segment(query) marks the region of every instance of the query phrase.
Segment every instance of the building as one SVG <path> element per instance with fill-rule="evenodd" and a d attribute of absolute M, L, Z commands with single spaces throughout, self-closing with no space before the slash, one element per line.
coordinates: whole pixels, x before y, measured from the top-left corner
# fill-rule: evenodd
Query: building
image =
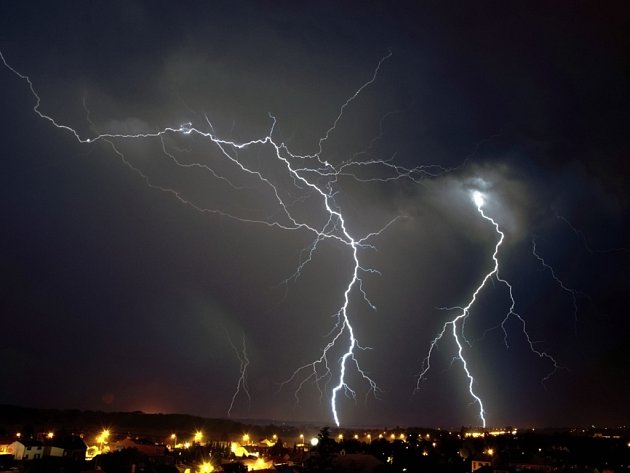
<path fill-rule="evenodd" d="M 155 443 L 141 439 L 137 439 L 125 438 L 125 439 L 113 442 L 110 443 L 110 449 L 119 451 L 131 448 L 136 450 L 150 457 L 160 457 L 166 455 L 166 449 L 165 445 Z"/>
<path fill-rule="evenodd" d="M 492 466 L 492 462 L 488 460 L 478 459 L 474 459 L 476 460 L 472 460 L 471 467 L 471 472 L 473 472 L 485 466 L 491 467 Z"/>
<path fill-rule="evenodd" d="M 78 461 L 86 460 L 87 445 L 81 437 L 74 435 L 67 435 L 69 436 L 60 437 L 48 442 L 44 449 L 44 455 L 52 457 L 60 457 L 72 459 Z"/>
<path fill-rule="evenodd" d="M 44 456 L 44 445 L 41 441 L 21 439 L 15 441 L 8 446 L 7 453 L 12 454 L 16 460 L 30 460 L 39 459 Z"/>

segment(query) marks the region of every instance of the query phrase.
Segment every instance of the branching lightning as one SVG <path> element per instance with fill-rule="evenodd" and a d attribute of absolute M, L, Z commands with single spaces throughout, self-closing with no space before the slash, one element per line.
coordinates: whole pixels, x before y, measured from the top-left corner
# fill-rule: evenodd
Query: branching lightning
<path fill-rule="evenodd" d="M 510 317 L 516 318 L 521 325 L 523 335 L 531 351 L 539 357 L 548 360 L 552 365 L 552 370 L 543 378 L 543 382 L 555 373 L 557 369 L 561 368 L 553 357 L 547 353 L 536 349 L 535 344 L 528 333 L 525 319 L 518 314 L 515 310 L 516 303 L 514 298 L 512 285 L 505 279 L 500 276 L 499 251 L 505 237 L 496 220 L 486 214 L 483 209 L 487 198 L 481 191 L 473 191 L 471 197 L 480 215 L 493 226 L 498 237 L 492 256 L 493 266 L 473 292 L 467 304 L 462 307 L 448 307 L 444 310 L 458 310 L 458 314 L 443 324 L 441 331 L 431 342 L 427 354 L 423 360 L 421 371 L 416 380 L 415 393 L 419 390 L 431 367 L 431 358 L 439 342 L 444 339 L 449 329 L 457 348 L 457 353 L 453 359 L 460 362 L 468 381 L 468 389 L 473 401 L 478 407 L 478 415 L 483 427 L 486 427 L 486 413 L 482 399 L 476 392 L 475 387 L 476 382 L 464 353 L 464 343 L 470 345 L 464 334 L 465 324 L 478 297 L 489 281 L 493 278 L 507 288 L 510 301 L 510 305 L 505 316 L 498 327 L 502 328 L 504 335 L 504 344 L 508 347 L 508 336 L 506 328 L 506 324 Z"/>
<path fill-rule="evenodd" d="M 577 334 L 578 330 L 578 297 L 589 300 L 591 299 L 589 295 L 579 290 L 568 286 L 565 282 L 558 274 L 556 270 L 538 251 L 536 238 L 532 238 L 532 254 L 538 261 L 544 269 L 548 271 L 552 278 L 559 287 L 570 296 L 573 308 L 575 333 Z M 600 248 L 594 248 L 590 245 L 586 236 L 583 231 L 577 228 L 565 217 L 556 213 L 555 216 L 570 228 L 587 252 L 592 255 L 596 254 L 600 255 L 620 252 L 625 253 L 630 253 L 629 249 L 623 247 L 609 248 L 604 249 Z"/>
<path fill-rule="evenodd" d="M 355 236 L 347 227 L 343 213 L 335 201 L 335 185 L 340 176 L 347 176 L 362 181 L 408 178 L 413 180 L 444 171 L 439 165 L 407 169 L 382 160 L 358 162 L 350 161 L 336 166 L 322 158 L 324 145 L 334 132 L 346 109 L 362 92 L 374 82 L 383 63 L 391 56 L 391 51 L 379 61 L 370 79 L 361 85 L 343 104 L 332 124 L 317 142 L 317 151 L 310 155 L 294 155 L 284 143 L 277 143 L 273 136 L 276 119 L 270 115 L 271 127 L 267 136 L 243 142 L 224 139 L 216 135 L 210 120 L 205 119 L 210 131 L 205 131 L 189 122 L 157 131 L 144 133 L 99 133 L 91 137 L 84 137 L 74 128 L 58 121 L 40 110 L 41 100 L 30 78 L 13 68 L 0 51 L 0 57 L 7 68 L 27 84 L 35 101 L 32 111 L 55 127 L 70 133 L 81 144 L 107 143 L 126 166 L 141 177 L 149 187 L 170 194 L 182 203 L 200 212 L 215 214 L 244 223 L 262 225 L 283 230 L 305 232 L 313 235 L 312 243 L 304 251 L 295 273 L 286 280 L 298 279 L 301 272 L 314 256 L 319 244 L 326 239 L 346 247 L 351 257 L 352 264 L 343 293 L 343 300 L 335 316 L 336 322 L 329 334 L 329 340 L 316 360 L 300 367 L 280 387 L 295 381 L 299 384 L 294 395 L 299 399 L 299 391 L 308 383 L 314 383 L 323 395 L 329 383 L 334 380 L 330 395 L 330 405 L 335 424 L 341 424 L 337 404 L 340 392 L 355 398 L 356 391 L 347 382 L 348 370 L 354 370 L 367 384 L 369 393 L 378 394 L 378 386 L 361 367 L 357 356 L 359 350 L 368 349 L 359 345 L 350 316 L 351 296 L 358 292 L 368 306 L 375 309 L 363 288 L 363 275 L 378 272 L 360 263 L 360 251 L 373 248 L 369 241 L 380 234 L 395 222 L 397 218 L 385 223 L 379 230 L 362 236 Z M 175 166 L 197 168 L 226 183 L 236 190 L 241 188 L 208 165 L 199 163 L 185 164 L 176 158 L 177 147 L 168 145 L 170 140 L 191 135 L 206 139 L 232 167 L 246 176 L 257 179 L 260 184 L 267 189 L 278 207 L 276 217 L 264 219 L 242 217 L 220 210 L 199 205 L 178 190 L 154 183 L 148 175 L 126 158 L 116 143 L 128 140 L 159 140 L 164 154 Z M 298 190 L 318 199 L 326 218 L 323 225 L 310 222 L 295 215 L 272 176 L 240 159 L 239 151 L 263 146 L 271 150 L 275 159 Z M 246 381 L 246 370 L 249 363 L 244 345 L 241 353 L 236 350 L 241 363 L 239 383 L 230 405 L 230 412 L 241 387 L 249 397 Z M 353 174 L 352 169 L 358 167 L 381 167 L 378 177 L 359 178 Z M 330 358 L 334 347 L 344 353 L 334 367 Z M 88 122 L 96 129 L 84 101 Z M 383 177 L 382 170 L 392 173 L 390 177 Z"/>
<path fill-rule="evenodd" d="M 619 252 L 630 253 L 630 249 L 624 247 L 608 248 L 604 249 L 598 248 L 594 248 L 590 245 L 586 236 L 583 231 L 577 228 L 565 217 L 556 213 L 556 218 L 557 218 L 566 224 L 581 242 L 584 247 L 588 252 L 592 254 L 597 253 L 610 253 Z"/>
<path fill-rule="evenodd" d="M 189 122 L 146 133 L 126 133 L 100 132 L 92 120 L 84 98 L 86 118 L 94 135 L 86 138 L 74 128 L 55 119 L 41 111 L 41 100 L 30 78 L 14 69 L 0 51 L 0 59 L 9 70 L 27 84 L 34 101 L 33 112 L 55 127 L 71 134 L 80 144 L 95 145 L 100 142 L 105 143 L 124 164 L 151 188 L 165 193 L 198 212 L 220 216 L 243 224 L 256 225 L 308 235 L 310 243 L 301 251 L 296 269 L 285 279 L 285 283 L 297 281 L 316 256 L 323 241 L 338 245 L 347 252 L 350 262 L 343 285 L 339 290 L 340 301 L 332 313 L 334 321 L 318 356 L 300 366 L 279 386 L 279 390 L 293 386 L 295 401 L 299 403 L 302 390 L 313 385 L 322 399 L 327 396 L 335 425 L 340 426 L 341 420 L 338 405 L 342 395 L 356 400 L 358 388 L 349 384 L 351 374 L 362 381 L 368 395 L 378 396 L 381 390 L 360 363 L 360 353 L 370 348 L 360 345 L 354 323 L 356 316 L 355 300 L 359 300 L 369 309 L 376 310 L 364 287 L 364 276 L 379 272 L 362 264 L 362 252 L 374 249 L 372 241 L 395 223 L 401 217 L 394 217 L 369 234 L 357 235 L 348 226 L 344 212 L 334 197 L 340 192 L 339 179 L 346 178 L 362 183 L 406 180 L 417 182 L 423 178 L 439 176 L 454 170 L 437 165 L 423 165 L 411 168 L 394 164 L 393 158 L 384 160 L 370 157 L 369 150 L 383 133 L 383 122 L 389 114 L 381 119 L 379 135 L 372 140 L 364 151 L 336 165 L 323 158 L 326 143 L 335 132 L 347 109 L 365 89 L 374 83 L 384 62 L 391 57 L 391 52 L 381 58 L 370 77 L 341 106 L 331 125 L 316 142 L 312 154 L 296 154 L 273 136 L 277 118 L 269 114 L 271 124 L 266 135 L 243 142 L 220 137 L 208 118 L 199 126 Z M 506 348 L 508 344 L 507 324 L 510 319 L 517 320 L 521 327 L 522 334 L 532 353 L 546 360 L 552 367 L 543 382 L 561 367 L 551 355 L 536 348 L 537 342 L 531 339 L 524 318 L 516 312 L 516 303 L 511 284 L 500 275 L 499 251 L 506 237 L 497 221 L 486 213 L 484 209 L 488 195 L 474 190 L 470 196 L 480 216 L 493 227 L 497 238 L 492 255 L 492 265 L 464 305 L 444 309 L 458 311 L 455 316 L 446 321 L 430 344 L 415 383 L 415 391 L 419 390 L 431 367 L 431 360 L 440 342 L 450 335 L 457 348 L 453 360 L 460 363 L 465 373 L 469 393 L 477 407 L 481 425 L 486 426 L 486 411 L 466 355 L 467 347 L 472 346 L 465 334 L 465 325 L 481 292 L 493 281 L 506 288 L 510 303 L 501 322 L 491 329 L 502 329 Z M 247 190 L 233 175 L 255 182 L 273 202 L 274 211 L 264 217 L 251 217 L 200 204 L 183 191 L 155 182 L 148 173 L 125 156 L 121 143 L 138 140 L 158 142 L 161 157 L 179 169 L 196 170 L 234 191 Z M 177 143 L 192 138 L 202 139 L 232 174 L 221 172 L 208 164 L 181 159 L 183 150 Z M 252 402 L 247 382 L 249 361 L 244 335 L 241 350 L 227 336 L 240 364 L 238 381 L 228 409 L 229 416 L 238 397 L 242 393 Z M 249 150 L 266 150 L 276 171 L 272 172 L 250 162 L 242 156 Z M 563 290 L 571 294 L 577 315 L 576 291 L 566 286 L 536 251 L 536 243 L 533 239 L 533 254 L 550 273 Z M 307 200 L 317 203 L 320 215 L 312 218 L 303 216 L 295 209 L 296 203 Z M 290 183 L 291 192 L 287 192 L 283 179 Z M 368 159 L 358 160 L 358 155 L 367 155 Z M 282 169 L 282 177 L 278 177 L 277 168 Z"/>
<path fill-rule="evenodd" d="M 578 307 L 577 301 L 577 297 L 580 293 L 576 290 L 569 287 L 557 276 L 555 271 L 553 267 L 546 262 L 544 258 L 539 255 L 537 251 L 537 247 L 535 238 L 532 238 L 532 253 L 534 256 L 546 270 L 548 270 L 554 280 L 561 289 L 566 292 L 571 296 L 574 314 L 575 328 L 576 333 L 577 331 Z"/>
<path fill-rule="evenodd" d="M 242 339 L 242 346 L 240 351 L 236 346 L 227 332 L 226 333 L 227 338 L 230 345 L 234 351 L 240 363 L 239 372 L 239 376 L 236 387 L 231 400 L 227 413 L 230 417 L 236 399 L 241 392 L 242 391 L 248 399 L 248 403 L 251 407 L 251 397 L 248 384 L 248 375 L 247 370 L 250 363 L 247 353 L 247 349 L 245 335 Z"/>

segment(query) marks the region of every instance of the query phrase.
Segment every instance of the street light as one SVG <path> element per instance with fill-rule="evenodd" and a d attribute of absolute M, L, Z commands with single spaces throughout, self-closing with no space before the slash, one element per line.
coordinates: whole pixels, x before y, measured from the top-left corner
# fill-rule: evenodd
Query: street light
<path fill-rule="evenodd" d="M 196 431 L 194 435 L 194 442 L 200 444 L 203 437 L 203 433 L 200 431 Z"/>
<path fill-rule="evenodd" d="M 172 448 L 175 449 L 177 444 L 177 436 L 174 432 L 170 437 L 172 441 Z"/>
<path fill-rule="evenodd" d="M 97 438 L 97 442 L 99 443 L 99 451 L 102 452 L 103 450 L 103 445 L 107 443 L 107 440 L 110 434 L 109 430 L 108 429 L 104 429 Z"/>

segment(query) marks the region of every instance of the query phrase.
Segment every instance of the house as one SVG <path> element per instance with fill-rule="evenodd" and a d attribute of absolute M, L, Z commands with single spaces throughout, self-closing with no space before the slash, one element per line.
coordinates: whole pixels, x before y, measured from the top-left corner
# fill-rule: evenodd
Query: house
<path fill-rule="evenodd" d="M 158 457 L 166 455 L 166 448 L 163 444 L 158 444 L 142 439 L 137 439 L 125 438 L 125 439 L 110 443 L 110 449 L 119 451 L 132 448 L 150 457 Z"/>
<path fill-rule="evenodd" d="M 7 453 L 12 454 L 16 460 L 33 460 L 42 458 L 44 454 L 44 445 L 41 441 L 28 439 L 21 439 L 15 441 L 8 446 Z"/>
<path fill-rule="evenodd" d="M 69 436 L 60 437 L 48 442 L 44 450 L 45 456 L 68 458 L 79 461 L 86 459 L 87 446 L 83 439 L 76 435 L 67 435 Z"/>
<path fill-rule="evenodd" d="M 473 459 L 471 465 L 471 471 L 473 472 L 485 466 L 491 467 L 492 466 L 492 462 L 488 460 L 482 459 Z"/>
<path fill-rule="evenodd" d="M 0 438 L 0 455 L 6 455 L 10 454 L 9 449 L 14 440 L 14 437 L 10 438 Z"/>

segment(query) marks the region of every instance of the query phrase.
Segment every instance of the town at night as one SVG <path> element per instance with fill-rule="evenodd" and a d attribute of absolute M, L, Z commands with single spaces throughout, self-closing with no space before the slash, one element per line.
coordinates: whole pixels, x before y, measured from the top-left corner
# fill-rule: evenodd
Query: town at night
<path fill-rule="evenodd" d="M 630 428 L 624 426 L 544 429 L 508 427 L 483 429 L 479 427 L 441 428 L 398 427 L 392 428 L 333 428 L 311 424 L 294 424 L 260 421 L 254 424 L 223 419 L 207 419 L 179 414 L 112 413 L 72 410 L 42 410 L 0 405 L 3 421 L 0 428 L 0 468 L 4 471 L 47 472 L 86 472 L 91 471 L 124 472 L 187 473 L 266 471 L 295 472 L 404 472 L 439 471 L 461 473 L 502 471 L 517 472 L 620 472 L 630 468 Z"/>

